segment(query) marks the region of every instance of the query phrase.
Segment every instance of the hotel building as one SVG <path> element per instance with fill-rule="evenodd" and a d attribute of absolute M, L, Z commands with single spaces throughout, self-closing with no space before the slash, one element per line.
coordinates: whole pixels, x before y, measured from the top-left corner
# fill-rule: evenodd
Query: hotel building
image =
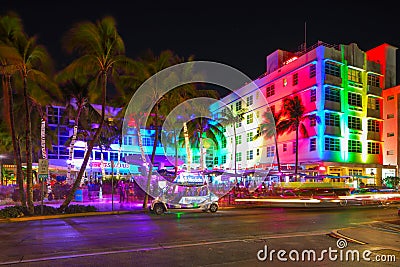
<path fill-rule="evenodd" d="M 306 119 L 302 122 L 307 130 L 307 136 L 299 135 L 299 170 L 310 175 L 325 174 L 339 176 L 355 176 L 367 185 L 381 185 L 382 175 L 397 172 L 398 147 L 397 130 L 391 131 L 394 124 L 384 124 L 388 115 L 398 118 L 398 93 L 394 95 L 395 114 L 384 114 L 384 106 L 389 100 L 383 96 L 397 89 L 387 89 L 396 85 L 396 48 L 385 43 L 368 51 L 363 51 L 354 43 L 346 45 L 331 45 L 319 42 L 313 46 L 303 51 L 293 53 L 281 50 L 277 50 L 266 57 L 266 72 L 250 84 L 245 85 L 221 100 L 227 105 L 216 104 L 210 108 L 215 114 L 227 107 L 234 111 L 247 108 L 241 125 L 237 125 L 237 168 L 242 169 L 258 168 L 273 161 L 276 166 L 275 144 L 272 139 L 254 140 L 250 137 L 257 133 L 258 124 L 262 123 L 263 115 L 268 107 L 274 111 L 280 111 L 284 97 L 299 96 L 305 108 Z M 293 169 L 295 161 L 295 131 L 277 135 L 279 157 L 283 169 Z M 228 144 L 221 152 L 220 162 L 228 169 L 233 168 L 232 153 L 232 146 Z M 227 129 L 226 133 L 228 142 L 233 142 L 232 131 Z M 394 134 L 396 140 L 389 140 L 388 134 Z M 263 96 L 267 103 L 258 100 Z M 384 147 L 384 141 L 389 143 Z"/>

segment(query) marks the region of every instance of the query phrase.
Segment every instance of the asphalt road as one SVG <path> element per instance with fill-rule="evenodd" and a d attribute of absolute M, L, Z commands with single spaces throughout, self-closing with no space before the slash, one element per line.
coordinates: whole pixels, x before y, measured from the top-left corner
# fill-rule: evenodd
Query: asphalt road
<path fill-rule="evenodd" d="M 80 217 L 8 223 L 0 223 L 0 265 L 16 266 L 264 266 L 268 265 L 272 266 L 343 266 L 343 261 L 330 259 L 326 256 L 321 260 L 289 260 L 285 262 L 276 258 L 276 253 L 264 261 L 259 260 L 265 255 L 266 246 L 268 254 L 271 250 L 299 251 L 312 250 L 319 256 L 322 250 L 331 248 L 338 250 L 337 240 L 329 234 L 341 232 L 352 235 L 354 239 L 348 239 L 347 245 L 344 249 L 355 249 L 361 252 L 367 249 L 372 251 L 372 255 L 381 254 L 397 256 L 397 262 L 347 261 L 345 266 L 399 266 L 400 256 L 400 229 L 396 223 L 399 219 L 396 207 L 382 208 L 353 207 L 349 208 L 301 209 L 277 208 L 220 209 L 217 213 L 205 213 L 198 211 L 175 210 L 160 216 L 149 213 Z M 368 238 L 368 243 L 358 242 L 357 237 Z"/>

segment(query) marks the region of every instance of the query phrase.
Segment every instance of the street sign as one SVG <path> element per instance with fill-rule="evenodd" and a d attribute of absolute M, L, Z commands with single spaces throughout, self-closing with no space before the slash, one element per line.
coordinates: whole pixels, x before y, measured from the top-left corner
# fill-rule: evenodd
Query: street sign
<path fill-rule="evenodd" d="M 40 180 L 47 180 L 48 178 L 48 174 L 38 174 L 39 181 Z"/>
<path fill-rule="evenodd" d="M 49 164 L 48 159 L 39 159 L 38 166 L 38 174 L 41 175 L 48 175 L 48 166 Z"/>

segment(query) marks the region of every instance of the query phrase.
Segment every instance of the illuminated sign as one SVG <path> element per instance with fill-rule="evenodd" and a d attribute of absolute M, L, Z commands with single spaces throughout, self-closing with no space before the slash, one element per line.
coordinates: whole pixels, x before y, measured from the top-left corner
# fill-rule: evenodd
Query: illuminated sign
<path fill-rule="evenodd" d="M 298 58 L 299 57 L 295 56 L 291 58 L 290 58 L 282 63 L 284 64 L 282 65 L 286 65 L 298 59 Z"/>
<path fill-rule="evenodd" d="M 177 177 L 174 182 L 176 183 L 188 185 L 203 185 L 204 181 L 202 175 L 199 173 L 189 173 L 181 172 Z"/>

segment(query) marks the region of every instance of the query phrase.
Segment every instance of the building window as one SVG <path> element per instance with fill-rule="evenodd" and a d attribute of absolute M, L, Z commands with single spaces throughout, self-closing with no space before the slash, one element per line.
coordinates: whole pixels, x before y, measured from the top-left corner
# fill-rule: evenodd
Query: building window
<path fill-rule="evenodd" d="M 226 138 L 222 138 L 221 145 L 222 148 L 226 148 L 227 143 Z"/>
<path fill-rule="evenodd" d="M 340 140 L 335 138 L 331 138 L 327 137 L 326 139 L 325 137 L 325 150 L 332 151 L 340 151 Z"/>
<path fill-rule="evenodd" d="M 316 126 L 316 116 L 317 115 L 313 114 L 309 116 L 310 123 L 310 127 Z"/>
<path fill-rule="evenodd" d="M 387 114 L 387 119 L 389 119 L 394 118 L 394 114 Z"/>
<path fill-rule="evenodd" d="M 372 86 L 379 87 L 380 87 L 380 80 L 378 75 L 372 74 L 368 74 L 367 77 L 367 84 Z"/>
<path fill-rule="evenodd" d="M 339 114 L 328 112 L 326 113 L 325 114 L 325 122 L 326 126 L 334 126 L 339 127 L 340 125 L 340 118 Z"/>
<path fill-rule="evenodd" d="M 326 87 L 325 90 L 325 99 L 326 101 L 341 102 L 340 91 L 339 89 L 334 88 L 330 87 Z"/>
<path fill-rule="evenodd" d="M 256 153 L 257 156 L 261 155 L 260 154 L 260 149 L 257 148 Z"/>
<path fill-rule="evenodd" d="M 253 95 L 251 95 L 246 98 L 246 102 L 247 106 L 249 106 L 253 104 Z"/>
<path fill-rule="evenodd" d="M 316 138 L 311 138 L 310 141 L 310 151 L 315 151 L 316 149 Z"/>
<path fill-rule="evenodd" d="M 236 155 L 236 159 L 237 161 L 241 161 L 242 159 L 242 152 L 237 152 Z"/>
<path fill-rule="evenodd" d="M 283 87 L 286 87 L 288 83 L 287 80 L 287 78 L 284 78 L 283 81 Z"/>
<path fill-rule="evenodd" d="M 269 105 L 270 112 L 273 114 L 275 114 L 275 105 L 271 105 L 270 107 Z"/>
<path fill-rule="evenodd" d="M 266 96 L 269 97 L 275 94 L 275 87 L 273 83 L 271 86 L 270 84 L 270 86 L 266 88 Z"/>
<path fill-rule="evenodd" d="M 224 164 L 226 163 L 226 155 L 223 155 L 221 159 L 221 163 Z"/>
<path fill-rule="evenodd" d="M 294 141 L 293 143 L 292 141 L 292 146 L 293 148 L 292 153 L 296 153 L 296 141 Z"/>
<path fill-rule="evenodd" d="M 298 73 L 294 73 L 296 74 L 293 74 L 293 86 L 298 84 Z"/>
<path fill-rule="evenodd" d="M 349 169 L 349 174 L 350 176 L 354 176 L 358 175 L 356 176 L 361 176 L 362 174 L 362 170 L 360 169 Z"/>
<path fill-rule="evenodd" d="M 247 153 L 247 160 L 252 160 L 253 158 L 253 150 L 248 150 Z"/>
<path fill-rule="evenodd" d="M 351 152 L 361 153 L 362 152 L 361 143 L 360 141 L 356 140 L 348 140 L 348 151 Z"/>
<path fill-rule="evenodd" d="M 391 95 L 387 97 L 388 102 L 389 101 L 394 99 L 394 95 Z"/>
<path fill-rule="evenodd" d="M 351 116 L 349 116 L 348 119 L 348 126 L 350 129 L 361 130 L 362 130 L 361 119 L 357 117 Z"/>
<path fill-rule="evenodd" d="M 369 121 L 368 119 L 368 131 L 373 132 L 380 132 L 380 122 L 378 120 L 374 120 L 370 119 Z"/>
<path fill-rule="evenodd" d="M 235 105 L 236 105 L 236 112 L 240 111 L 242 108 L 242 101 L 240 100 L 238 101 L 237 101 Z"/>
<path fill-rule="evenodd" d="M 338 77 L 341 77 L 340 66 L 337 64 L 333 62 L 326 62 L 325 67 L 325 73 L 331 75 Z"/>
<path fill-rule="evenodd" d="M 236 123 L 235 122 L 236 128 L 238 128 L 242 126 L 242 125 L 241 121 Z"/>
<path fill-rule="evenodd" d="M 267 157 L 274 157 L 275 150 L 275 146 L 268 146 L 267 149 Z"/>
<path fill-rule="evenodd" d="M 391 133 L 387 133 L 387 137 L 393 137 L 394 136 L 394 132 L 389 132 Z"/>
<path fill-rule="evenodd" d="M 368 154 L 380 154 L 380 143 L 374 142 L 368 142 Z"/>
<path fill-rule="evenodd" d="M 249 124 L 253 123 L 253 113 L 251 113 L 247 115 L 247 124 Z"/>
<path fill-rule="evenodd" d="M 315 64 L 311 64 L 310 66 L 309 73 L 309 78 L 312 78 L 316 76 L 316 66 Z"/>
<path fill-rule="evenodd" d="M 74 158 L 77 159 L 83 159 L 84 157 L 84 150 L 74 150 Z"/>
<path fill-rule="evenodd" d="M 361 94 L 354 93 L 352 92 L 348 92 L 348 104 L 354 106 L 362 107 L 362 101 L 361 96 L 362 98 Z"/>
<path fill-rule="evenodd" d="M 253 141 L 253 132 L 248 132 L 247 135 L 247 142 L 249 142 Z"/>
<path fill-rule="evenodd" d="M 348 71 L 348 76 L 349 84 L 351 85 L 355 85 L 362 84 L 361 75 L 361 71 L 355 69 L 349 68 Z"/>
<path fill-rule="evenodd" d="M 316 89 L 311 89 L 310 92 L 310 102 L 315 102 L 316 100 Z"/>
<path fill-rule="evenodd" d="M 283 144 L 283 152 L 286 152 L 287 150 L 287 144 Z"/>
<path fill-rule="evenodd" d="M 110 160 L 117 161 L 118 161 L 118 153 L 112 152 L 110 154 Z"/>
<path fill-rule="evenodd" d="M 368 97 L 368 103 L 367 108 L 374 110 L 378 110 L 379 112 L 380 108 L 380 100 L 377 98 L 372 97 Z"/>
<path fill-rule="evenodd" d="M 388 150 L 387 153 L 387 155 L 394 155 L 394 150 Z"/>
<path fill-rule="evenodd" d="M 236 144 L 238 145 L 242 143 L 242 136 L 240 135 L 239 134 L 236 138 Z"/>

